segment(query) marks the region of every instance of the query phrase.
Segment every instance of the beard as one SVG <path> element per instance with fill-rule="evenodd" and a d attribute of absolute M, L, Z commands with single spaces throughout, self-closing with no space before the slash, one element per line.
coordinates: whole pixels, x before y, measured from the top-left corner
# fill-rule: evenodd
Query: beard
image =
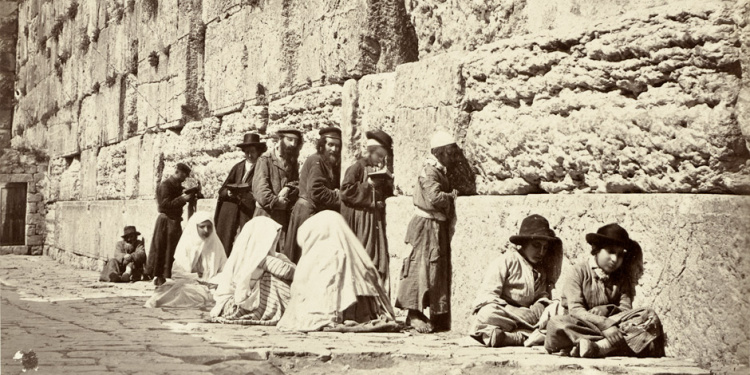
<path fill-rule="evenodd" d="M 280 153 L 282 154 L 279 156 L 288 162 L 293 162 L 297 160 L 299 155 L 299 148 L 295 147 L 291 147 L 287 146 L 283 139 L 280 145 Z"/>
<path fill-rule="evenodd" d="M 333 153 L 329 151 L 324 151 L 323 155 L 322 155 L 325 162 L 332 166 L 337 166 L 340 160 L 340 153 Z"/>

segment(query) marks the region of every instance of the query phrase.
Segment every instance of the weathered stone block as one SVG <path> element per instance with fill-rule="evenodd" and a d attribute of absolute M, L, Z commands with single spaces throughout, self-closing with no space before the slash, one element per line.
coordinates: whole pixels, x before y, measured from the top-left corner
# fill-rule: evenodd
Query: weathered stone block
<path fill-rule="evenodd" d="M 92 149 L 84 150 L 81 154 L 80 158 L 81 162 L 81 199 L 87 200 L 92 199 L 96 199 L 97 195 L 97 158 L 99 151 L 98 147 Z"/>
<path fill-rule="evenodd" d="M 31 235 L 33 236 L 28 236 L 26 240 L 26 244 L 29 246 L 33 246 L 42 245 L 44 241 L 44 236 L 38 235 Z"/>
<path fill-rule="evenodd" d="M 750 245 L 750 197 L 713 195 L 606 194 L 602 195 L 538 195 L 495 197 L 459 197 L 456 207 L 457 218 L 451 242 L 452 280 L 452 330 L 466 333 L 470 321 L 471 305 L 488 263 L 505 251 L 516 251 L 507 239 L 517 232 L 523 218 L 531 214 L 540 214 L 546 217 L 558 236 L 562 239 L 565 255 L 563 277 L 573 262 L 587 259 L 590 250 L 583 237 L 606 223 L 620 223 L 643 248 L 645 272 L 638 286 L 635 306 L 651 306 L 659 313 L 669 338 L 667 355 L 692 357 L 702 361 L 743 361 L 747 354 L 735 342 L 747 340 L 748 332 L 735 328 L 743 326 L 746 285 L 739 281 L 750 269 L 750 264 L 742 254 Z M 388 235 L 391 257 L 391 289 L 396 292 L 403 258 L 409 255 L 411 248 L 403 243 L 408 222 L 413 215 L 412 199 L 407 196 L 387 200 Z"/>
<path fill-rule="evenodd" d="M 124 195 L 126 199 L 131 199 L 137 197 L 138 193 L 139 179 L 139 167 L 140 159 L 141 139 L 140 135 L 135 137 L 130 138 L 124 142 L 126 147 L 125 156 L 126 160 L 125 175 L 125 190 Z"/>
<path fill-rule="evenodd" d="M 139 164 L 138 195 L 142 198 L 154 198 L 157 185 L 161 179 L 163 167 L 163 154 L 161 150 L 163 134 L 155 133 L 147 133 L 142 136 L 141 147 L 139 153 Z"/>
<path fill-rule="evenodd" d="M 121 199 L 125 197 L 126 159 L 126 143 L 119 143 L 111 146 L 101 148 L 96 159 L 96 197 L 99 199 Z"/>

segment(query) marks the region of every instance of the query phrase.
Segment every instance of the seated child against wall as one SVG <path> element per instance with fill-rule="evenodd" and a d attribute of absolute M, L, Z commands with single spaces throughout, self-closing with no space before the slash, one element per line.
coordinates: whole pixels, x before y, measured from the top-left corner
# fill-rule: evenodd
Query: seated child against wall
<path fill-rule="evenodd" d="M 659 357 L 664 356 L 664 337 L 661 323 L 654 310 L 646 308 L 633 309 L 632 305 L 637 283 L 643 271 L 642 251 L 638 243 L 630 239 L 627 231 L 617 224 L 610 224 L 602 227 L 595 233 L 586 234 L 586 239 L 592 248 L 590 257 L 576 265 L 562 281 L 562 305 L 568 309 L 567 315 L 553 317 L 548 324 L 548 331 L 545 341 L 545 349 L 550 353 L 559 353 L 576 357 L 602 357 L 614 355 L 624 356 Z"/>
<path fill-rule="evenodd" d="M 523 220 L 518 235 L 510 236 L 510 242 L 520 246 L 515 250 L 507 251 L 489 265 L 474 303 L 470 336 L 488 347 L 519 346 L 533 344 L 526 339 L 538 328 L 547 321 L 541 317 L 554 309 L 544 310 L 553 304 L 550 299 L 551 291 L 560 273 L 562 258 L 562 244 L 560 240 L 550 228 L 547 220 L 539 215 L 531 215 Z"/>

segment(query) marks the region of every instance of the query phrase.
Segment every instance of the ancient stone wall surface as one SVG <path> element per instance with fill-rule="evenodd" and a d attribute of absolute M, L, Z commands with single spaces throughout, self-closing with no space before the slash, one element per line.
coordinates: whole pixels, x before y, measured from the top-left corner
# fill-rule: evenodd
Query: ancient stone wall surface
<path fill-rule="evenodd" d="M 742 87 L 740 29 L 732 20 L 733 9 L 720 1 L 691 9 L 661 8 L 642 14 L 637 12 L 574 33 L 544 37 L 516 37 L 480 47 L 475 52 L 443 54 L 396 68 L 395 90 L 398 96 L 395 106 L 396 157 L 410 160 L 425 153 L 432 129 L 442 126 L 455 134 L 477 176 L 477 189 L 480 194 L 509 194 L 579 192 L 644 192 L 727 193 L 746 194 L 750 192 L 750 153 L 738 119 L 738 96 Z M 420 163 L 395 163 L 402 191 L 409 192 Z"/>
<path fill-rule="evenodd" d="M 15 72 L 16 58 L 16 44 L 18 29 L 18 6 L 17 1 L 0 1 L 0 148 L 4 148 L 10 145 L 13 114 Z"/>
<path fill-rule="evenodd" d="M 452 296 L 452 330 L 467 332 L 472 303 L 488 262 L 506 251 L 515 251 L 508 238 L 517 232 L 523 218 L 534 213 L 544 215 L 563 242 L 565 256 L 563 275 L 572 263 L 586 258 L 591 252 L 583 236 L 605 224 L 619 222 L 643 248 L 645 272 L 637 288 L 635 306 L 652 306 L 659 313 L 668 336 L 667 355 L 695 357 L 704 363 L 733 362 L 748 363 L 750 330 L 745 322 L 749 306 L 746 294 L 749 287 L 746 276 L 750 270 L 746 254 L 750 244 L 750 197 L 719 195 L 655 194 L 608 194 L 604 195 L 541 195 L 490 197 L 464 197 L 457 200 L 457 218 L 451 243 L 453 275 Z M 403 243 L 407 225 L 413 214 L 411 198 L 399 197 L 387 200 L 388 236 L 391 254 L 391 289 L 396 290 L 403 260 L 412 249 Z"/>

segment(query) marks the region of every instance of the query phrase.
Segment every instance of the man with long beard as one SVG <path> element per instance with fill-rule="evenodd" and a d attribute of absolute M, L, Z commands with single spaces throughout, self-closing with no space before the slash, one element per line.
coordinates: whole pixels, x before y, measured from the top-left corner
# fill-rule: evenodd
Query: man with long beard
<path fill-rule="evenodd" d="M 379 130 L 366 132 L 367 142 L 367 155 L 358 160 L 346 170 L 341 187 L 342 215 L 362 244 L 378 270 L 379 276 L 385 290 L 389 293 L 389 255 L 386 234 L 385 209 L 385 199 L 393 195 L 393 180 L 385 173 L 386 178 L 370 177 L 371 173 L 386 170 L 390 172 L 388 160 L 392 160 L 392 138 L 386 133 Z"/>
<path fill-rule="evenodd" d="M 317 152 L 307 158 L 300 172 L 299 197 L 293 208 L 283 253 L 296 264 L 301 256 L 301 251 L 296 239 L 297 230 L 308 218 L 321 211 L 326 210 L 338 211 L 340 203 L 339 191 L 340 181 L 340 158 L 342 146 L 341 135 L 341 130 L 333 126 L 319 130 L 320 137 L 316 145 Z"/>
<path fill-rule="evenodd" d="M 285 128 L 277 131 L 278 142 L 275 147 L 264 154 L 258 159 L 252 184 L 253 195 L 256 201 L 254 216 L 265 216 L 271 218 L 282 226 L 277 247 L 277 252 L 282 252 L 286 233 L 289 225 L 289 215 L 299 193 L 298 186 L 299 181 L 298 164 L 299 151 L 301 147 L 302 134 L 299 130 Z"/>
<path fill-rule="evenodd" d="M 252 182 L 255 171 L 255 166 L 260 155 L 266 151 L 267 147 L 265 142 L 261 142 L 259 135 L 254 133 L 249 133 L 244 136 L 243 142 L 237 145 L 245 155 L 245 159 L 234 165 L 219 191 L 219 196 L 214 219 L 216 226 L 215 230 L 223 245 L 228 257 L 231 253 L 235 238 L 239 231 L 253 216 L 255 209 L 255 200 L 251 191 Z"/>
<path fill-rule="evenodd" d="M 454 205 L 458 192 L 452 188 L 448 176 L 448 170 L 454 166 L 460 151 L 451 135 L 443 131 L 438 131 L 430 141 L 431 151 L 418 177 L 413 197 L 415 213 L 408 226 L 405 242 L 413 247 L 410 255 L 404 259 L 399 288 L 395 307 L 408 310 L 406 324 L 415 328 L 419 332 L 424 333 L 447 329 L 449 324 L 449 303 L 451 270 L 449 228 L 454 215 Z M 430 318 L 426 317 L 422 311 L 430 307 Z"/>

